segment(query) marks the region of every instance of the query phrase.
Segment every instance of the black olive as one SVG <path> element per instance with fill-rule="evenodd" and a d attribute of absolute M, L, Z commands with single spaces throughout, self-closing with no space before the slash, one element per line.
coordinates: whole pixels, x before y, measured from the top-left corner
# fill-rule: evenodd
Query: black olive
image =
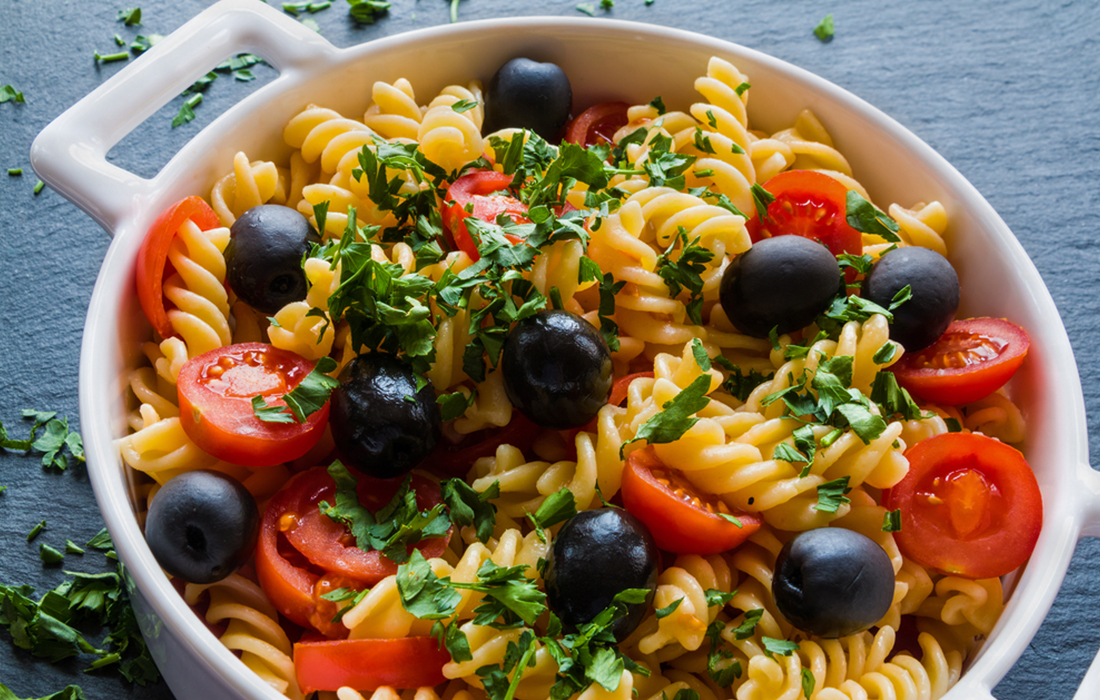
<path fill-rule="evenodd" d="M 145 535 L 149 547 L 160 566 L 171 575 L 188 582 L 201 584 L 212 583 L 227 577 L 248 560 L 254 548 L 259 529 L 259 513 L 254 499 L 241 483 L 224 473 L 207 470 L 195 470 L 178 475 L 171 479 L 156 493 L 149 507 L 145 525 Z"/>
<path fill-rule="evenodd" d="M 863 287 L 865 297 L 885 308 L 889 307 L 896 294 L 909 285 L 912 297 L 893 310 L 893 320 L 890 326 L 890 337 L 909 351 L 920 350 L 932 344 L 944 333 L 954 318 L 959 307 L 960 293 L 958 277 L 952 265 L 940 254 L 930 249 L 919 247 L 904 247 L 892 250 L 877 261 L 865 279 Z"/>
<path fill-rule="evenodd" d="M 789 333 L 805 327 L 827 308 L 841 287 L 840 269 L 835 257 L 822 243 L 796 235 L 780 235 L 759 241 L 733 261 L 724 272 L 720 287 L 720 302 L 729 319 L 741 333 L 764 339 L 774 327 L 779 334 Z"/>
<path fill-rule="evenodd" d="M 658 560 L 657 547 L 647 527 L 633 515 L 620 508 L 604 508 L 579 512 L 563 525 L 554 540 L 544 575 L 548 605 L 568 630 L 573 630 L 592 619 L 610 605 L 617 594 L 628 589 L 645 589 L 650 591 L 645 602 L 627 605 L 627 615 L 613 623 L 611 630 L 617 640 L 621 641 L 637 628 L 650 605 L 656 588 Z"/>
<path fill-rule="evenodd" d="M 501 366 L 506 394 L 514 406 L 537 425 L 557 429 L 571 429 L 588 423 L 608 400 L 613 380 L 611 355 L 606 341 L 597 329 L 578 315 L 563 310 L 544 310 L 516 325 L 510 333 L 503 347 Z"/>
<path fill-rule="evenodd" d="M 228 283 L 238 297 L 263 314 L 273 314 L 287 304 L 305 299 L 307 291 L 307 281 L 302 266 L 303 257 L 309 251 L 311 242 L 320 243 L 320 238 L 307 219 L 294 209 L 277 205 L 261 205 L 248 210 L 231 226 L 231 237 L 225 252 Z"/>
<path fill-rule="evenodd" d="M 837 638 L 868 629 L 881 619 L 889 609 L 894 595 L 895 577 L 890 559 L 881 546 L 862 534 L 841 528 L 826 527 L 804 532 L 786 543 L 777 558 L 772 585 L 772 593 L 779 611 L 795 627 L 819 637 Z"/>
<path fill-rule="evenodd" d="M 380 352 L 357 356 L 340 375 L 341 384 L 331 394 L 329 425 L 338 452 L 345 463 L 372 477 L 384 479 L 405 475 L 434 450 L 441 436 L 442 422 L 434 388 L 429 383 L 418 391 L 415 375 L 404 363 L 392 356 Z"/>
<path fill-rule="evenodd" d="M 547 141 L 556 141 L 559 133 L 569 119 L 572 103 L 572 89 L 568 78 L 560 67 L 552 63 L 541 63 L 525 58 L 516 58 L 503 65 L 490 80 L 485 98 L 485 116 L 483 132 L 489 133 L 505 128 L 521 128 L 533 131 Z"/>

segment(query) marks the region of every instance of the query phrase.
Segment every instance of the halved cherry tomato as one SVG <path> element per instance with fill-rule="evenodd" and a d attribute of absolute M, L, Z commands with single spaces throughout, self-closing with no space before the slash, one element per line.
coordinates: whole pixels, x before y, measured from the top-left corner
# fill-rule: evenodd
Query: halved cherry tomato
<path fill-rule="evenodd" d="M 178 388 L 181 425 L 188 436 L 205 452 L 225 461 L 251 467 L 271 466 L 301 457 L 319 441 L 327 424 L 329 409 L 328 403 L 306 418 L 306 423 L 275 423 L 262 421 L 256 416 L 251 403 L 253 397 L 262 396 L 269 405 L 285 405 L 282 396 L 290 392 L 312 371 L 314 364 L 295 353 L 260 343 L 244 343 L 216 349 L 188 361 L 181 369 L 177 384 Z"/>
<path fill-rule="evenodd" d="M 883 493 L 882 503 L 887 509 L 901 509 L 901 530 L 894 535 L 898 545 L 905 555 L 924 565 L 945 573 L 971 578 L 990 578 L 1006 574 L 1022 565 L 1033 551 L 1042 526 L 1042 497 L 1032 470 L 1022 455 L 1015 449 L 997 440 L 979 434 L 947 433 L 922 440 L 905 453 L 910 465 L 906 478 Z"/>
<path fill-rule="evenodd" d="M 204 231 L 220 226 L 220 222 L 216 214 L 201 197 L 191 196 L 180 201 L 160 214 L 148 232 L 139 250 L 136 272 L 136 283 L 140 304 L 147 318 L 160 336 L 166 338 L 176 335 L 167 316 L 162 286 L 168 261 L 168 251 L 172 241 L 180 227 L 189 219 Z"/>
<path fill-rule="evenodd" d="M 483 457 L 492 457 L 500 444 L 512 445 L 529 454 L 531 447 L 541 428 L 522 415 L 519 411 L 514 411 L 508 425 L 495 430 L 478 431 L 455 445 L 446 445 L 442 440 L 430 457 L 424 461 L 423 466 L 435 472 L 455 477 L 465 477 L 476 460 Z"/>
<path fill-rule="evenodd" d="M 465 252 L 474 262 L 480 258 L 477 245 L 464 223 L 471 215 L 485 222 L 495 223 L 499 214 L 506 214 L 517 223 L 529 223 L 526 206 L 512 195 L 504 193 L 512 181 L 512 176 L 492 170 L 476 170 L 459 177 L 447 190 L 441 215 L 444 228 L 456 247 Z M 518 237 L 506 235 L 513 244 L 520 241 Z M 473 211 L 467 211 L 468 204 Z"/>
<path fill-rule="evenodd" d="M 404 689 L 417 688 L 437 685 L 446 681 L 442 671 L 444 665 L 451 661 L 449 651 L 441 648 L 434 637 L 406 637 L 389 639 L 320 640 L 305 638 L 294 645 L 293 656 L 298 683 L 304 695 L 317 691 L 335 691 L 344 686 L 360 690 L 375 690 L 382 686 Z"/>
<path fill-rule="evenodd" d="M 984 398 L 1005 384 L 1017 371 L 1025 359 L 1030 341 L 1026 331 L 1007 320 L 983 317 L 952 322 L 942 336 L 930 346 L 916 353 L 906 353 L 898 363 L 891 368 L 901 386 L 917 397 L 930 402 L 951 405 L 961 405 Z"/>
<path fill-rule="evenodd" d="M 764 188 L 776 198 L 767 208 L 767 219 L 759 215 L 746 223 L 752 242 L 779 235 L 796 235 L 820 241 L 836 256 L 844 253 L 858 255 L 862 253 L 862 235 L 847 223 L 846 214 L 847 188 L 836 179 L 818 171 L 793 170 L 780 173 L 765 183 Z"/>
<path fill-rule="evenodd" d="M 261 585 L 277 609 L 287 618 L 302 626 L 317 629 L 331 637 L 348 631 L 330 623 L 334 611 L 319 597 L 334 587 L 365 588 L 396 572 L 398 565 L 377 551 L 367 552 L 359 549 L 346 526 L 334 522 L 319 511 L 321 501 L 335 503 L 335 484 L 325 467 L 315 467 L 292 477 L 270 501 L 264 515 L 256 551 L 256 573 Z M 402 479 L 380 480 L 349 470 L 357 479 L 357 494 L 361 503 L 374 513 L 388 503 L 402 483 Z M 428 510 L 441 502 L 440 488 L 433 482 L 414 473 L 411 483 L 419 510 Z M 423 541 L 417 545 L 426 558 L 439 557 L 447 546 L 448 536 Z"/>
<path fill-rule="evenodd" d="M 604 102 L 589 108 L 573 119 L 566 125 L 563 139 L 564 141 L 589 147 L 594 145 L 612 143 L 612 139 L 615 133 L 629 122 L 627 112 L 630 106 L 623 102 Z"/>
<path fill-rule="evenodd" d="M 701 493 L 677 471 L 665 466 L 651 446 L 631 453 L 627 459 L 623 474 L 622 497 L 625 508 L 646 524 L 660 548 L 675 553 L 707 555 L 728 551 L 738 546 L 761 527 L 762 519 L 756 514 L 733 512 L 718 498 Z M 720 515 L 734 516 L 740 524 L 727 520 Z"/>

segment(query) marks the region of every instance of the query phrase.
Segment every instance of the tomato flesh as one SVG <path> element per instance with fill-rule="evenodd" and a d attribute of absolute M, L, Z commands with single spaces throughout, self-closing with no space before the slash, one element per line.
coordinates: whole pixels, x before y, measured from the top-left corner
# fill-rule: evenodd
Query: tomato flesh
<path fill-rule="evenodd" d="M 835 255 L 846 254 L 858 255 L 862 253 L 862 235 L 847 223 L 846 212 L 847 190 L 843 184 L 824 173 L 802 170 L 793 170 L 780 173 L 763 185 L 776 199 L 767 206 L 766 217 L 758 215 L 747 222 L 747 229 L 753 242 L 780 235 L 796 235 L 820 241 Z"/>
<path fill-rule="evenodd" d="M 146 235 L 139 250 L 136 271 L 136 283 L 139 301 L 145 315 L 162 339 L 177 335 L 168 319 L 163 291 L 163 282 L 166 276 L 166 268 L 170 269 L 168 254 L 171 243 L 180 227 L 188 220 L 193 221 L 201 230 L 205 231 L 221 226 L 215 211 L 200 197 L 191 195 L 162 212 L 155 221 Z"/>
<path fill-rule="evenodd" d="M 907 353 L 892 369 L 900 385 L 908 390 L 912 395 L 930 402 L 949 405 L 961 405 L 985 398 L 1009 381 L 1023 363 L 1029 347 L 1029 337 L 1023 329 L 1003 319 L 987 318 L 975 318 L 952 322 L 941 338 L 927 348 L 915 353 Z"/>
<path fill-rule="evenodd" d="M 589 108 L 569 122 L 565 129 L 563 140 L 567 142 L 589 147 L 600 144 L 611 144 L 615 133 L 629 123 L 628 114 L 629 105 L 623 102 L 604 102 Z"/>
<path fill-rule="evenodd" d="M 181 424 L 187 435 L 205 452 L 225 461 L 249 467 L 271 466 L 301 457 L 319 441 L 327 423 L 329 408 L 328 403 L 306 418 L 306 423 L 271 423 L 262 421 L 256 416 L 251 403 L 253 397 L 262 396 L 269 405 L 285 405 L 282 396 L 295 388 L 313 369 L 313 363 L 292 352 L 260 343 L 245 343 L 219 348 L 190 360 L 182 368 L 177 382 Z"/>
<path fill-rule="evenodd" d="M 306 638 L 294 645 L 293 656 L 298 683 L 303 693 L 308 694 L 317 691 L 335 691 L 345 686 L 359 690 L 375 690 L 382 686 L 405 689 L 439 685 L 447 680 L 443 675 L 443 666 L 451 660 L 449 652 L 441 648 L 434 637 L 406 637 L 389 639 L 315 640 Z"/>
<path fill-rule="evenodd" d="M 459 178 L 448 188 L 441 214 L 444 230 L 456 248 L 465 252 L 475 263 L 480 257 L 478 247 L 465 222 L 470 216 L 494 224 L 500 214 L 505 214 L 516 223 L 529 223 L 526 206 L 515 197 L 502 193 L 512 182 L 512 176 L 492 170 L 470 171 Z M 514 244 L 521 241 L 518 237 L 506 234 L 507 238 Z"/>
<path fill-rule="evenodd" d="M 894 536 L 904 555 L 941 572 L 972 578 L 989 578 L 1006 574 L 1022 565 L 1031 554 L 1042 526 L 1042 497 L 1030 466 L 1017 450 L 997 440 L 978 434 L 948 433 L 923 440 L 905 453 L 911 468 L 903 480 L 883 493 L 883 504 L 887 509 L 901 509 L 901 530 Z"/>
<path fill-rule="evenodd" d="M 320 596 L 337 588 L 364 589 L 397 572 L 398 565 L 378 551 L 361 551 L 346 526 L 335 522 L 320 512 L 319 504 L 323 501 L 335 503 L 336 486 L 326 467 L 318 466 L 296 475 L 271 499 L 263 517 L 256 555 L 256 570 L 260 583 L 280 613 L 301 626 L 315 629 L 330 637 L 347 635 L 347 628 L 331 622 L 337 608 Z M 375 479 L 348 469 L 356 477 L 358 500 L 374 513 L 390 501 L 402 483 L 402 479 L 385 480 Z M 441 502 L 440 487 L 427 478 L 413 474 L 409 485 L 415 494 L 418 510 L 429 510 Z M 416 546 L 426 558 L 442 556 L 450 535 L 422 541 Z"/>
<path fill-rule="evenodd" d="M 676 553 L 706 555 L 724 552 L 737 547 L 762 526 L 762 519 L 756 514 L 733 512 L 720 499 L 702 494 L 677 471 L 664 465 L 651 446 L 629 454 L 623 473 L 622 497 L 625 508 L 646 524 L 660 549 Z M 727 520 L 723 515 L 737 518 L 739 524 Z"/>

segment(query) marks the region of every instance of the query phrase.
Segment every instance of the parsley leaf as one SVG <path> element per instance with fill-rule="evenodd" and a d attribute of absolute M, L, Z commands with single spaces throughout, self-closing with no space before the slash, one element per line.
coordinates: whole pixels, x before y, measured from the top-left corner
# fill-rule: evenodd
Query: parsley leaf
<path fill-rule="evenodd" d="M 463 527 L 473 525 L 479 541 L 484 543 L 489 540 L 494 529 L 497 509 L 491 500 L 500 496 L 500 481 L 494 481 L 492 485 L 483 492 L 477 492 L 460 477 L 440 482 L 441 497 L 448 506 L 451 520 L 456 526 Z"/>
<path fill-rule="evenodd" d="M 545 541 L 544 530 L 554 525 L 567 520 L 577 514 L 576 501 L 574 495 L 568 488 L 563 487 L 558 491 L 546 497 L 535 512 L 527 514 L 539 534 L 540 540 Z"/>
<path fill-rule="evenodd" d="M 396 577 L 396 583 L 402 605 L 409 613 L 421 619 L 443 619 L 453 615 L 461 598 L 461 593 L 448 585 L 448 579 L 439 579 L 432 570 L 420 551 L 414 549 L 407 562 L 400 565 Z"/>
<path fill-rule="evenodd" d="M 900 242 L 900 238 L 897 234 L 900 228 L 897 222 L 865 199 L 857 191 L 849 190 L 846 197 L 846 218 L 849 225 L 858 231 L 879 236 L 889 242 Z"/>
<path fill-rule="evenodd" d="M 477 107 L 479 103 L 475 100 L 467 100 L 463 99 L 458 101 L 451 105 L 452 108 L 455 113 L 463 113 L 471 110 Z"/>
<path fill-rule="evenodd" d="M 897 532 L 901 531 L 901 513 L 900 508 L 892 511 L 887 511 L 884 516 L 884 521 L 881 528 L 883 532 Z"/>
<path fill-rule="evenodd" d="M 10 84 L 6 84 L 0 87 L 0 104 L 10 101 L 17 103 L 25 103 L 24 93 L 22 91 L 18 91 Z"/>
<path fill-rule="evenodd" d="M 798 643 L 791 641 L 771 638 L 763 635 L 762 639 L 765 649 L 765 653 L 770 657 L 774 654 L 778 654 L 782 656 L 789 656 L 800 648 Z"/>
<path fill-rule="evenodd" d="M 833 14 L 829 13 L 817 24 L 813 30 L 814 35 L 822 42 L 827 43 L 833 39 L 835 30 Z"/>
<path fill-rule="evenodd" d="M 655 612 L 656 619 L 660 620 L 672 614 L 682 603 L 684 599 L 683 597 L 677 599 L 672 603 L 664 608 L 656 609 Z"/>
<path fill-rule="evenodd" d="M 744 612 L 744 617 L 742 622 L 734 631 L 735 639 L 740 640 L 748 639 L 754 635 L 756 626 L 762 617 L 764 610 L 759 608 L 750 610 Z"/>
<path fill-rule="evenodd" d="M 768 215 L 767 211 L 769 205 L 775 201 L 775 196 L 769 192 L 762 186 L 755 182 L 750 189 L 754 200 L 757 212 L 761 220 L 768 220 Z"/>
<path fill-rule="evenodd" d="M 638 430 L 633 441 L 644 440 L 649 444 L 669 443 L 678 439 L 700 419 L 692 415 L 705 408 L 710 402 L 708 395 L 711 379 L 710 374 L 703 374 L 698 377 L 675 397 L 662 406 L 663 410 L 646 420 Z M 621 455 L 625 447 L 627 442 L 620 449 Z"/>
<path fill-rule="evenodd" d="M 390 2 L 383 0 L 347 0 L 350 7 L 349 14 L 354 21 L 363 24 L 372 24 L 377 20 L 378 16 L 387 12 L 391 6 Z"/>
<path fill-rule="evenodd" d="M 124 22 L 125 26 L 133 26 L 141 24 L 142 12 L 140 8 L 129 8 L 127 9 L 119 10 L 117 14 L 117 21 Z"/>
<path fill-rule="evenodd" d="M 823 483 L 817 487 L 818 503 L 812 507 L 820 512 L 836 513 L 840 505 L 851 502 L 846 495 L 852 490 L 848 485 L 850 477 L 846 475 L 835 480 Z"/>
<path fill-rule="evenodd" d="M 812 697 L 816 684 L 816 680 L 809 668 L 801 668 L 801 684 L 804 696 L 808 698 Z"/>
<path fill-rule="evenodd" d="M 339 386 L 339 381 L 326 375 L 337 368 L 337 364 L 331 357 L 323 356 L 311 371 L 295 388 L 281 397 L 286 406 L 268 406 L 262 396 L 253 397 L 251 402 L 255 414 L 261 421 L 279 423 L 305 423 L 308 417 L 325 406 L 333 389 Z"/>
<path fill-rule="evenodd" d="M 685 289 L 689 292 L 689 300 L 686 304 L 686 310 L 691 321 L 696 325 L 702 325 L 703 281 L 701 276 L 706 268 L 705 264 L 713 259 L 715 253 L 700 245 L 700 236 L 688 243 L 688 232 L 680 226 L 668 249 L 658 256 L 655 270 L 665 283 L 671 296 L 676 297 Z M 672 254 L 678 243 L 680 247 L 679 254 L 674 261 Z"/>

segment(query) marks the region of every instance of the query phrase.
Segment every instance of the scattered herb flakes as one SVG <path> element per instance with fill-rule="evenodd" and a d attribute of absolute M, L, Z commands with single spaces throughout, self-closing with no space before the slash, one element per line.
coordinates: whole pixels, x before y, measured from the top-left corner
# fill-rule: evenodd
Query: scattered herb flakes
<path fill-rule="evenodd" d="M 117 16 L 117 21 L 121 21 L 127 26 L 141 26 L 142 10 L 139 8 L 129 8 L 127 9 L 119 10 Z"/>
<path fill-rule="evenodd" d="M 770 657 L 775 654 L 783 656 L 789 656 L 800 649 L 797 642 L 772 638 L 763 635 L 762 640 L 765 649 L 765 653 Z"/>
<path fill-rule="evenodd" d="M 451 105 L 452 110 L 457 113 L 463 113 L 471 110 L 477 107 L 479 103 L 475 100 L 468 100 L 464 99 L 458 101 Z"/>
<path fill-rule="evenodd" d="M 848 485 L 850 477 L 846 476 L 824 483 L 817 486 L 818 503 L 813 506 L 814 510 L 821 512 L 836 513 L 841 505 L 851 501 L 846 495 L 852 490 Z"/>
<path fill-rule="evenodd" d="M 682 597 L 677 599 L 672 603 L 664 608 L 655 609 L 655 617 L 659 620 L 672 614 L 683 602 L 684 598 Z"/>
<path fill-rule="evenodd" d="M 11 101 L 17 103 L 25 103 L 24 93 L 15 89 L 12 85 L 7 84 L 0 87 L 0 103 Z"/>
<path fill-rule="evenodd" d="M 543 542 L 547 541 L 544 530 L 569 519 L 577 514 L 577 506 L 574 494 L 568 489 L 564 487 L 558 491 L 546 497 L 535 512 L 526 514 L 535 528 L 539 538 Z"/>
<path fill-rule="evenodd" d="M 85 546 L 101 551 L 106 551 L 113 550 L 114 547 L 113 542 L 106 528 L 103 528 L 87 542 Z"/>
<path fill-rule="evenodd" d="M 33 193 L 35 196 L 39 195 L 46 185 L 42 180 L 38 180 L 35 185 L 33 189 Z"/>
<path fill-rule="evenodd" d="M 85 550 L 74 543 L 71 539 L 67 539 L 65 547 L 65 553 L 70 554 L 83 555 L 85 552 Z"/>
<path fill-rule="evenodd" d="M 951 417 L 946 417 L 944 421 L 949 432 L 954 433 L 962 432 L 962 426 L 959 420 L 955 418 Z"/>
<path fill-rule="evenodd" d="M 8 168 L 7 172 L 9 176 L 20 176 L 24 173 L 22 168 Z"/>
<path fill-rule="evenodd" d="M 45 543 L 40 543 L 40 558 L 44 564 L 54 564 L 60 562 L 64 559 L 64 553 Z"/>
<path fill-rule="evenodd" d="M 109 63 L 128 60 L 131 55 L 125 51 L 107 54 L 100 54 L 97 50 L 94 54 L 94 58 L 96 62 Z"/>
<path fill-rule="evenodd" d="M 307 0 L 302 2 L 284 2 L 281 6 L 283 11 L 293 15 L 297 15 L 301 13 L 308 13 L 312 14 L 329 8 L 333 2 L 328 1 L 314 2 Z"/>
<path fill-rule="evenodd" d="M 473 526 L 479 541 L 483 543 L 488 542 L 495 526 L 497 508 L 491 501 L 500 496 L 500 481 L 495 481 L 483 492 L 477 492 L 460 477 L 440 482 L 441 496 L 449 509 L 450 518 L 454 524 L 460 527 Z"/>
<path fill-rule="evenodd" d="M 379 16 L 386 13 L 391 8 L 391 3 L 383 0 L 347 0 L 349 5 L 349 14 L 354 21 L 363 24 L 372 24 L 377 20 Z M 456 11 L 452 5 L 452 13 Z"/>
<path fill-rule="evenodd" d="M 195 119 L 194 108 L 200 104 L 203 98 L 201 94 L 194 94 L 187 98 L 174 118 L 171 123 L 172 129 L 192 121 Z"/>
<path fill-rule="evenodd" d="M 751 193 L 753 197 L 757 213 L 761 220 L 767 220 L 768 216 L 767 211 L 770 204 L 775 201 L 775 196 L 758 183 L 754 183 L 751 188 Z"/>
<path fill-rule="evenodd" d="M 47 527 L 47 520 L 43 520 L 35 525 L 31 530 L 26 537 L 28 543 L 32 541 Z"/>
<path fill-rule="evenodd" d="M 163 35 L 154 34 L 147 35 L 137 35 L 129 47 L 132 54 L 139 55 L 143 53 L 164 38 Z"/>
<path fill-rule="evenodd" d="M 884 516 L 884 520 L 881 529 L 885 532 L 897 532 L 901 531 L 901 513 L 900 508 L 892 511 L 887 511 Z"/>
<path fill-rule="evenodd" d="M 325 356 L 318 361 L 313 370 L 293 389 L 281 397 L 286 406 L 268 406 L 262 396 L 253 397 L 252 402 L 254 413 L 261 421 L 275 423 L 305 423 L 308 417 L 322 408 L 328 400 L 333 389 L 339 386 L 339 382 L 326 374 L 336 369 L 337 364 L 331 357 Z"/>
<path fill-rule="evenodd" d="M 815 689 L 816 684 L 816 680 L 810 669 L 804 667 L 801 670 L 801 684 L 804 696 L 807 698 L 811 698 Z"/>
<path fill-rule="evenodd" d="M 60 691 L 38 698 L 30 698 L 20 699 L 4 684 L 0 682 L 0 700 L 86 700 L 86 697 L 80 687 L 76 685 L 69 685 Z"/>
<path fill-rule="evenodd" d="M 818 39 L 824 43 L 830 42 L 834 37 L 835 30 L 833 13 L 829 13 L 813 28 L 813 33 Z"/>
<path fill-rule="evenodd" d="M 255 79 L 255 75 L 248 69 L 241 69 L 233 72 L 233 76 L 235 80 L 243 82 L 251 81 Z"/>

